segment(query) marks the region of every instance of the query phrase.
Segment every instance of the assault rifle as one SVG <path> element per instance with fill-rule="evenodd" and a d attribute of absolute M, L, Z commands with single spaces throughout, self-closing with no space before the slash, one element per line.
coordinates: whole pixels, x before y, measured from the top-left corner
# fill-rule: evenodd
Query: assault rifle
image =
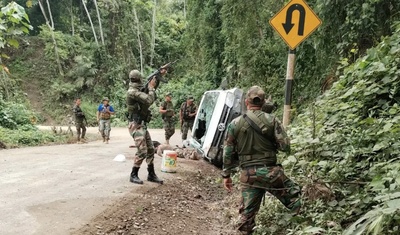
<path fill-rule="evenodd" d="M 176 61 L 170 62 L 162 66 L 147 77 L 147 81 L 144 85 L 142 89 L 143 92 L 147 93 L 149 92 L 149 88 L 148 86 L 151 80 L 155 77 L 156 81 L 156 84 L 155 89 L 157 89 L 160 83 L 160 81 L 164 83 L 167 83 L 168 81 L 164 79 L 160 71 L 164 69 L 168 71 L 169 67 L 170 69 L 172 65 L 178 61 L 179 60 L 174 60 Z"/>

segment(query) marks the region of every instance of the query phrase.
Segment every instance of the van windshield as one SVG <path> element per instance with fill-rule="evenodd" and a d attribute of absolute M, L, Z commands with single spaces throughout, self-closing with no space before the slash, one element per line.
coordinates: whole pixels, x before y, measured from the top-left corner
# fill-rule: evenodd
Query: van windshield
<path fill-rule="evenodd" d="M 206 92 L 204 95 L 201 105 L 199 108 L 199 111 L 198 122 L 195 128 L 194 133 L 194 137 L 201 143 L 203 143 L 206 134 L 206 130 L 207 130 L 210 124 L 213 113 L 217 103 L 220 92 Z"/>

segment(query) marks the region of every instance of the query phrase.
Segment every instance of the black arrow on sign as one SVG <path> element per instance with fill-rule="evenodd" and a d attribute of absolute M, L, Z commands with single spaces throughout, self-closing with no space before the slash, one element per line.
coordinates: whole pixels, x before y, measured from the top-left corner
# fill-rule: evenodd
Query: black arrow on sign
<path fill-rule="evenodd" d="M 283 27 L 285 30 L 286 34 L 290 34 L 289 33 L 295 24 L 292 24 L 292 17 L 293 13 L 295 10 L 299 11 L 300 15 L 299 19 L 298 34 L 300 36 L 302 36 L 304 33 L 305 15 L 306 14 L 305 10 L 303 6 L 299 4 L 293 4 L 288 8 L 286 16 L 286 22 L 281 24 L 283 25 Z"/>

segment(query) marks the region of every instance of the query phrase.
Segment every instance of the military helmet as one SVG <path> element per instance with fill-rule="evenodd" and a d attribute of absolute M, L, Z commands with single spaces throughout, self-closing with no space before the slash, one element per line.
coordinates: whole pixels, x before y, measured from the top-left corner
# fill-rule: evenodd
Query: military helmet
<path fill-rule="evenodd" d="M 131 70 L 129 74 L 129 78 L 131 81 L 132 82 L 140 82 L 142 78 L 142 76 L 140 72 L 141 71 L 135 70 Z"/>

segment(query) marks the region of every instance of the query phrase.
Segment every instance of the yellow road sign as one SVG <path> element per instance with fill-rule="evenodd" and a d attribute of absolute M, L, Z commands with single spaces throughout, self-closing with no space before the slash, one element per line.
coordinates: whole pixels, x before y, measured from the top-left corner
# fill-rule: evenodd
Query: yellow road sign
<path fill-rule="evenodd" d="M 317 29 L 322 22 L 314 12 L 308 5 L 304 0 L 291 0 L 288 4 L 283 7 L 270 21 L 271 26 L 275 29 L 282 38 L 291 49 L 294 49 L 312 33 Z"/>

